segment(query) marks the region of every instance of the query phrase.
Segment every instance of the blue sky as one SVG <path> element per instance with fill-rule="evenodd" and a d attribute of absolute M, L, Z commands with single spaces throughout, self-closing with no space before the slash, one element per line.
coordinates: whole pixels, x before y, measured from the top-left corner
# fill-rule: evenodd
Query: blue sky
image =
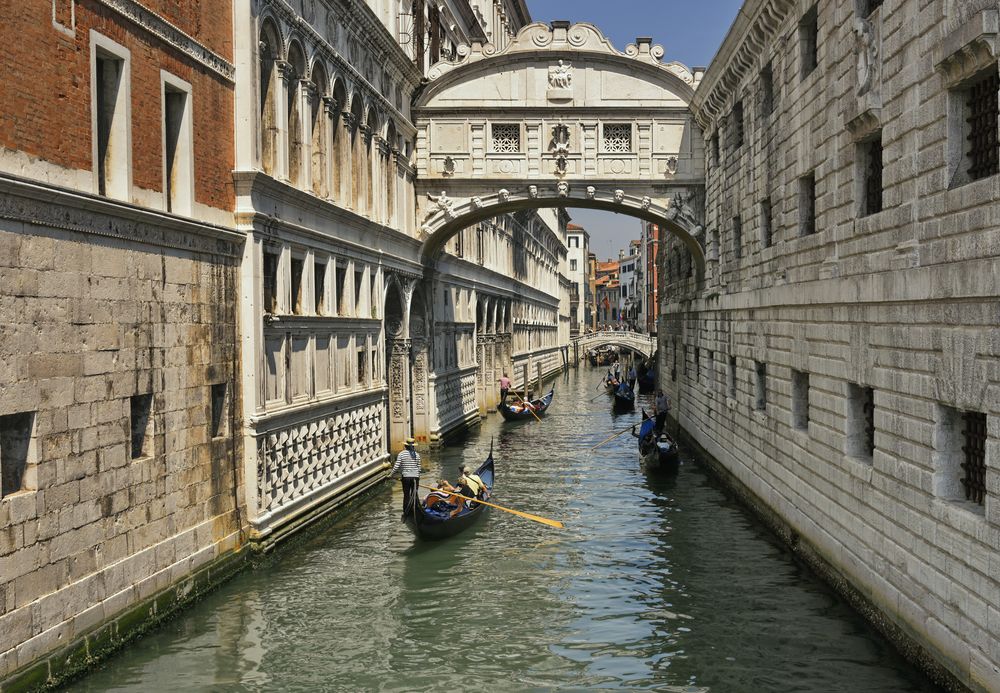
<path fill-rule="evenodd" d="M 665 47 L 664 61 L 677 60 L 691 67 L 707 66 L 717 50 L 742 4 L 742 0 L 626 0 L 527 0 L 534 21 L 568 20 L 572 22 L 589 22 L 597 25 L 620 51 L 639 36 L 651 36 L 654 43 Z M 601 259 L 617 257 L 618 249 L 627 247 L 628 240 L 639 236 L 640 222 L 632 217 L 590 210 L 570 209 L 574 221 L 587 229 L 591 236 L 591 250 Z"/>

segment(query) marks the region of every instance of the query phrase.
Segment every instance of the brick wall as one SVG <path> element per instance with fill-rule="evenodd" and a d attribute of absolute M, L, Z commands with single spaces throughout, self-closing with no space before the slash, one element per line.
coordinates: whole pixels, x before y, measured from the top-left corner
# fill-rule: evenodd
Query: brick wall
<path fill-rule="evenodd" d="M 195 201 L 211 207 L 231 212 L 234 202 L 231 174 L 234 164 L 233 83 L 215 74 L 97 0 L 82 0 L 75 2 L 75 28 L 72 24 L 68 3 L 56 3 L 58 26 L 53 23 L 51 2 L 16 3 L 5 11 L 2 35 L 7 46 L 0 63 L 4 76 L 2 88 L 4 107 L 0 113 L 0 147 L 15 150 L 66 169 L 92 170 L 90 29 L 128 48 L 131 54 L 131 92 L 133 185 L 150 191 L 163 192 L 162 109 L 160 69 L 191 83 L 194 125 L 194 157 Z M 145 4 L 226 60 L 232 60 L 232 13 L 228 3 L 159 1 Z"/>

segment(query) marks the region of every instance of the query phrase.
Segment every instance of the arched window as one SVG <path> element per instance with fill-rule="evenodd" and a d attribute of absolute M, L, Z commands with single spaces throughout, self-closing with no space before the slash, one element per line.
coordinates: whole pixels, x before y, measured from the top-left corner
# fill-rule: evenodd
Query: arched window
<path fill-rule="evenodd" d="M 318 63 L 313 68 L 311 77 L 312 87 L 310 93 L 311 139 L 311 182 L 313 191 L 316 195 L 324 198 L 328 196 L 327 163 L 330 116 L 328 115 L 325 100 L 328 95 L 328 82 L 326 72 L 322 64 Z"/>
<path fill-rule="evenodd" d="M 363 108 L 360 96 L 356 93 L 353 98 L 350 112 L 352 116 L 350 137 L 351 143 L 351 192 L 350 207 L 357 211 L 363 211 L 366 205 L 363 196 L 365 188 L 364 179 L 364 172 L 367 166 L 363 142 L 364 138 L 361 128 L 363 121 Z"/>
<path fill-rule="evenodd" d="M 374 109 L 370 108 L 368 113 L 365 143 L 367 162 L 365 195 L 367 203 L 367 210 L 372 219 L 381 219 L 380 209 L 382 197 L 375 187 L 375 181 L 380 180 L 379 167 L 379 154 L 375 138 L 378 133 L 378 120 Z"/>
<path fill-rule="evenodd" d="M 397 218 L 397 198 L 398 176 L 394 155 L 392 150 L 398 148 L 397 135 L 394 125 L 390 120 L 386 136 L 389 150 L 384 165 L 385 169 L 386 221 L 389 225 L 394 225 Z"/>
<path fill-rule="evenodd" d="M 286 106 L 288 129 L 288 177 L 291 184 L 301 188 L 303 176 L 304 135 L 303 131 L 300 84 L 305 72 L 305 58 L 301 47 L 297 42 L 290 45 L 288 55 L 289 70 L 286 82 L 286 89 L 287 93 Z"/>
<path fill-rule="evenodd" d="M 261 28 L 259 43 L 259 75 L 260 79 L 259 90 L 259 114 L 261 145 L 261 166 L 266 173 L 273 175 L 275 171 L 280 135 L 277 120 L 276 94 L 278 87 L 278 74 L 276 68 L 276 61 L 281 52 L 277 29 L 272 22 L 266 19 Z"/>
<path fill-rule="evenodd" d="M 332 93 L 334 109 L 332 128 L 332 140 L 330 148 L 332 163 L 330 170 L 330 197 L 336 201 L 343 204 L 348 195 L 348 190 L 344 187 L 349 185 L 350 177 L 350 134 L 343 132 L 343 126 L 346 122 L 342 116 L 348 107 L 346 92 L 343 82 L 337 78 Z"/>

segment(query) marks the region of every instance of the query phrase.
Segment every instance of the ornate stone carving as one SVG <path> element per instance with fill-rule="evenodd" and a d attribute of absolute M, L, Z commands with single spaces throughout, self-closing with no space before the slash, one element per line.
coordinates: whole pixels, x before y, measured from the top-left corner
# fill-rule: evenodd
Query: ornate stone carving
<path fill-rule="evenodd" d="M 557 185 L 557 192 L 560 197 L 568 197 L 570 189 L 569 184 L 565 181 L 560 181 Z"/>
<path fill-rule="evenodd" d="M 562 123 L 553 126 L 553 135 L 550 150 L 556 154 L 568 154 L 569 150 L 570 136 L 570 131 L 568 126 Z"/>
<path fill-rule="evenodd" d="M 647 196 L 642 198 L 641 205 L 641 209 L 645 210 L 649 210 L 651 203 L 651 198 Z"/>
<path fill-rule="evenodd" d="M 620 189 L 616 189 L 614 192 L 614 201 L 619 204 L 623 203 L 625 195 L 624 191 Z"/>
<path fill-rule="evenodd" d="M 588 199 L 594 199 L 596 195 L 596 188 L 593 186 L 587 186 L 586 190 L 586 194 Z"/>
<path fill-rule="evenodd" d="M 443 214 L 449 220 L 456 218 L 456 212 L 454 208 L 454 201 L 450 199 L 445 191 L 441 191 L 440 195 L 436 196 L 429 194 L 427 195 L 428 199 L 435 203 L 435 207 L 432 209 L 431 214 L 438 212 Z"/>
<path fill-rule="evenodd" d="M 538 189 L 536 185 L 529 185 L 528 189 L 530 198 L 534 199 L 538 197 Z"/>
<path fill-rule="evenodd" d="M 507 189 L 500 189 L 498 193 L 498 198 L 500 202 L 505 203 L 509 201 L 510 194 Z"/>
<path fill-rule="evenodd" d="M 572 65 L 560 59 L 557 65 L 549 67 L 548 77 L 550 88 L 560 90 L 570 89 L 572 85 Z"/>
<path fill-rule="evenodd" d="M 858 17 L 855 22 L 854 28 L 857 82 L 857 95 L 862 95 L 870 91 L 877 81 L 879 50 L 877 30 L 874 24 L 867 18 Z"/>
<path fill-rule="evenodd" d="M 678 156 L 671 156 L 666 159 L 666 175 L 672 176 L 676 174 L 678 166 Z"/>
<path fill-rule="evenodd" d="M 447 156 L 443 162 L 443 175 L 448 176 L 453 176 L 455 173 L 455 167 L 456 169 L 455 160 L 451 156 Z"/>
<path fill-rule="evenodd" d="M 474 196 L 471 200 L 471 204 L 473 208 L 478 210 L 483 207 L 483 202 L 479 196 Z"/>

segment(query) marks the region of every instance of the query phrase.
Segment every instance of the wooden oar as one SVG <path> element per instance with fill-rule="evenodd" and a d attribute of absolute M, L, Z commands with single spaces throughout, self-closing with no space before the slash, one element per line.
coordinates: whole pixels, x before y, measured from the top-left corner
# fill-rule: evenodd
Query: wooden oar
<path fill-rule="evenodd" d="M 615 434 L 598 444 L 592 447 L 591 450 L 595 450 L 596 448 L 600 447 L 623 434 L 633 429 L 636 424 L 634 424 L 620 432 Z M 652 418 L 652 416 L 645 416 L 640 423 Z"/>
<path fill-rule="evenodd" d="M 600 393 L 596 396 L 591 399 L 590 401 L 592 402 L 602 396 L 606 396 L 607 394 L 606 390 L 605 392 Z"/>
<path fill-rule="evenodd" d="M 527 410 L 531 412 L 535 419 L 541 422 L 540 417 L 536 414 L 534 410 L 528 407 L 526 402 L 514 391 L 514 396 L 518 399 Z"/>
<path fill-rule="evenodd" d="M 476 498 L 472 498 L 456 493 L 420 484 L 420 487 L 432 491 L 449 494 L 466 500 L 481 504 L 544 524 L 558 528 L 563 528 L 564 524 L 559 521 L 508 508 L 487 502 Z"/>

